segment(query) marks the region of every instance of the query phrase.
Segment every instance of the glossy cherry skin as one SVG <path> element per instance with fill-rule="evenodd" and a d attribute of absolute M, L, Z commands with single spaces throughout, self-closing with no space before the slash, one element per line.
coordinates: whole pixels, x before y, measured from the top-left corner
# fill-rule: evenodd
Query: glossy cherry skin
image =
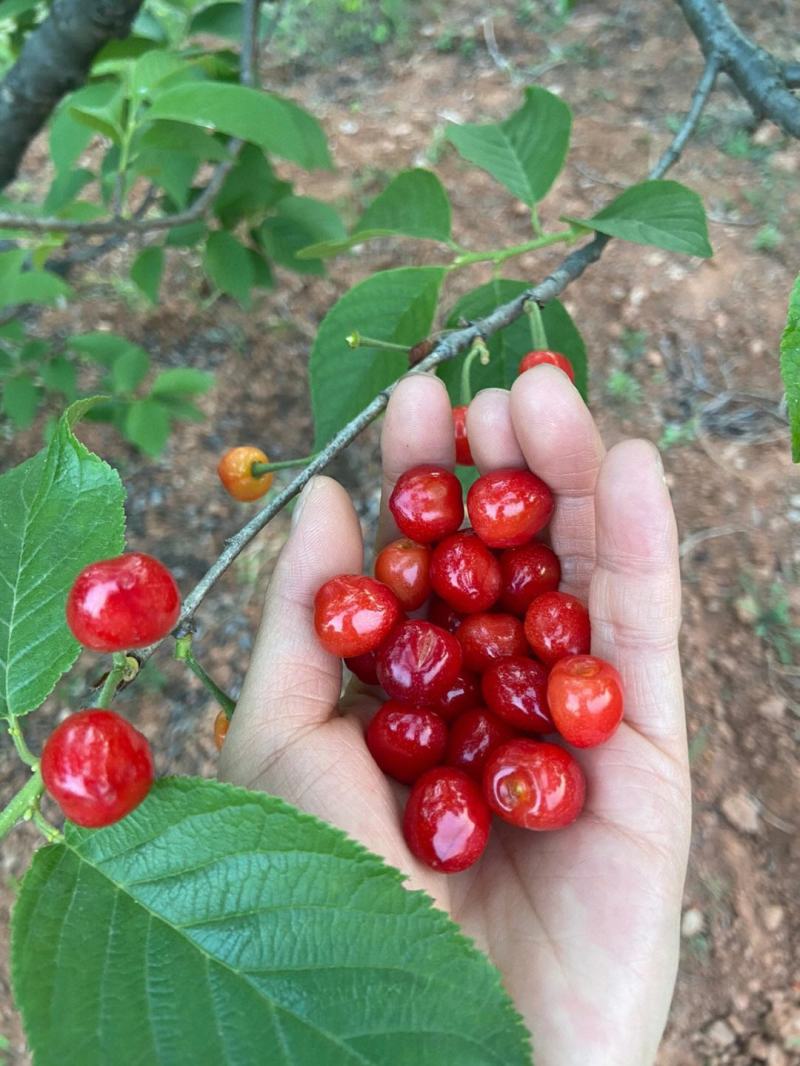
<path fill-rule="evenodd" d="M 419 778 L 412 788 L 403 816 L 403 834 L 410 850 L 415 857 L 433 869 L 446 873 L 459 872 L 474 864 L 484 851 L 488 838 L 490 826 L 490 813 L 478 785 L 463 771 L 448 767 L 436 767 Z"/>
<path fill-rule="evenodd" d="M 496 557 L 473 532 L 463 531 L 451 535 L 436 545 L 431 556 L 430 579 L 434 593 L 460 613 L 468 613 L 488 610 L 498 599 L 502 582 L 500 565 Z"/>
<path fill-rule="evenodd" d="M 377 657 L 377 673 L 380 684 L 391 699 L 420 706 L 429 706 L 455 682 L 461 668 L 462 655 L 459 642 L 453 635 L 425 620 L 409 620 L 398 626 L 380 648 Z"/>
<path fill-rule="evenodd" d="M 491 665 L 483 675 L 481 682 L 483 696 L 488 707 L 498 716 L 509 724 L 524 732 L 542 734 L 555 732 L 555 726 L 548 707 L 547 693 L 548 671 L 544 665 L 530 658 L 513 657 L 501 660 Z"/>
<path fill-rule="evenodd" d="M 319 640 L 328 652 L 342 658 L 362 655 L 378 647 L 403 617 L 403 611 L 394 593 L 383 584 L 369 577 L 360 575 L 340 575 L 329 580 L 317 591 L 314 603 L 314 624 Z"/>
<path fill-rule="evenodd" d="M 462 669 L 450 687 L 430 705 L 445 721 L 449 722 L 465 711 L 478 706 L 481 702 L 480 686 L 476 675 Z"/>
<path fill-rule="evenodd" d="M 453 415 L 454 427 L 456 462 L 459 465 L 473 466 L 474 462 L 470 448 L 467 432 L 466 421 L 467 405 L 455 406 L 452 411 Z"/>
<path fill-rule="evenodd" d="M 384 773 L 402 783 L 411 784 L 423 773 L 442 761 L 447 741 L 447 728 L 443 720 L 433 711 L 423 707 L 414 707 L 390 701 L 381 706 L 371 720 L 366 731 L 366 744 L 377 765 Z"/>
<path fill-rule="evenodd" d="M 500 596 L 497 604 L 498 608 L 523 617 L 532 600 L 543 593 L 557 590 L 561 575 L 560 563 L 557 556 L 547 545 L 537 542 L 531 543 L 507 550 L 501 553 L 499 560 L 502 578 L 502 587 Z"/>
<path fill-rule="evenodd" d="M 154 778 L 154 764 L 149 744 L 145 736 L 115 712 L 104 709 L 84 709 L 72 715 L 62 722 L 49 737 L 42 752 L 41 771 L 45 787 L 68 819 L 83 827 L 96 828 L 112 824 L 131 812 L 148 794 Z"/>
<path fill-rule="evenodd" d="M 463 621 L 464 615 L 458 612 L 444 601 L 434 595 L 431 600 L 428 610 L 428 620 L 451 633 L 455 633 Z"/>
<path fill-rule="evenodd" d="M 429 464 L 415 467 L 401 475 L 397 481 L 389 499 L 389 508 L 400 531 L 407 537 L 418 543 L 427 544 L 437 541 L 457 530 L 461 524 L 464 512 L 461 485 L 456 476 L 445 468 Z"/>
<path fill-rule="evenodd" d="M 467 616 L 456 634 L 462 649 L 464 666 L 471 671 L 482 674 L 495 661 L 513 656 L 525 656 L 528 652 L 523 626 L 519 619 L 509 614 L 496 613 L 478 613 Z"/>
<path fill-rule="evenodd" d="M 517 469 L 495 470 L 483 475 L 470 487 L 467 497 L 467 508 L 471 524 L 475 532 L 486 545 L 493 548 L 509 548 L 525 544 L 548 523 L 555 507 L 551 491 L 544 481 L 529 471 Z"/>
<path fill-rule="evenodd" d="M 217 750 L 221 751 L 229 729 L 229 719 L 224 711 L 220 710 L 217 715 L 214 722 L 214 740 Z"/>
<path fill-rule="evenodd" d="M 531 602 L 525 616 L 525 633 L 527 640 L 537 657 L 547 664 L 551 664 L 568 655 L 587 654 L 590 648 L 591 629 L 588 610 L 577 598 L 566 593 L 555 591 L 541 595 Z"/>
<path fill-rule="evenodd" d="M 482 779 L 483 768 L 489 756 L 499 745 L 512 739 L 518 735 L 513 728 L 484 708 L 478 707 L 463 713 L 451 725 L 448 739 L 445 759 L 447 764 L 462 770 L 480 783 Z"/>
<path fill-rule="evenodd" d="M 544 364 L 553 365 L 567 374 L 571 381 L 575 380 L 574 369 L 571 362 L 564 354 L 553 351 L 544 349 L 528 352 L 520 362 L 518 370 L 519 375 L 536 366 Z"/>
<path fill-rule="evenodd" d="M 371 686 L 377 686 L 379 683 L 377 675 L 377 648 L 357 656 L 348 657 L 344 659 L 345 664 L 350 671 L 364 684 Z"/>
<path fill-rule="evenodd" d="M 417 544 L 407 539 L 403 538 L 386 545 L 377 556 L 374 569 L 376 578 L 392 590 L 403 608 L 407 611 L 416 610 L 427 600 L 431 592 L 431 584 L 429 574 L 431 551 L 428 546 Z"/>
<path fill-rule="evenodd" d="M 71 632 L 81 644 L 96 651 L 111 652 L 146 646 L 164 637 L 176 624 L 180 611 L 180 594 L 175 581 L 168 569 L 156 559 L 144 553 L 134 552 L 90 564 L 78 574 L 68 596 L 66 607 L 66 619 Z"/>
<path fill-rule="evenodd" d="M 623 695 L 621 678 L 617 670 L 609 663 L 591 655 L 575 655 L 558 660 L 550 673 L 547 694 L 553 720 L 561 736 L 574 747 L 587 748 L 602 744 L 612 736 L 620 724 L 623 714 Z"/>
<path fill-rule="evenodd" d="M 554 744 L 521 737 L 501 745 L 492 752 L 484 766 L 483 779 L 484 796 L 491 810 L 509 823 L 526 829 L 546 831 L 563 828 L 571 824 L 579 815 L 584 805 L 586 791 L 585 778 L 581 767 L 570 753 Z"/>
<path fill-rule="evenodd" d="M 258 477 L 252 475 L 252 466 L 254 462 L 269 463 L 269 458 L 263 451 L 253 446 L 240 446 L 231 449 L 224 453 L 219 462 L 217 469 L 219 478 L 227 492 L 236 499 L 243 502 L 253 501 L 265 495 L 273 484 L 274 474 L 269 472 Z"/>

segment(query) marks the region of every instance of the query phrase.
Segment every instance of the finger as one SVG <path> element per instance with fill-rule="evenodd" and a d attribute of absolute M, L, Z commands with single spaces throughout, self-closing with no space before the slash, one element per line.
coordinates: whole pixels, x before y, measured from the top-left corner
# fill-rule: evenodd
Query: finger
<path fill-rule="evenodd" d="M 493 388 L 480 391 L 471 402 L 467 414 L 467 430 L 470 447 L 477 468 L 482 473 L 507 467 L 525 467 L 525 460 L 515 435 L 510 412 L 510 393 L 506 389 Z"/>
<path fill-rule="evenodd" d="M 676 524 L 657 449 L 647 441 L 631 440 L 612 447 L 602 466 L 597 487 L 597 568 L 591 584 L 592 653 L 612 662 L 622 673 L 625 696 L 625 721 L 677 757 L 684 758 L 686 749 L 684 711 L 678 648 L 681 594 Z"/>
<path fill-rule="evenodd" d="M 388 508 L 388 502 L 397 480 L 403 472 L 419 464 L 427 463 L 440 465 L 452 470 L 455 462 L 454 428 L 450 401 L 444 383 L 439 379 L 429 375 L 416 374 L 402 379 L 395 389 L 388 404 L 382 432 L 381 443 L 383 474 L 381 508 L 377 541 L 379 547 L 398 537 L 400 533 Z"/>
<path fill-rule="evenodd" d="M 592 416 L 578 392 L 563 372 L 551 366 L 542 365 L 525 372 L 512 385 L 510 409 L 514 430 L 529 467 L 549 485 L 555 496 L 556 505 L 550 528 L 551 545 L 561 560 L 563 590 L 586 599 L 595 560 L 595 487 L 604 449 Z"/>
<path fill-rule="evenodd" d="M 316 477 L 305 488 L 294 511 L 292 532 L 279 557 L 268 588 L 262 620 L 249 667 L 221 757 L 221 775 L 246 782 L 254 779 L 268 760 L 330 717 L 338 702 L 341 686 L 341 661 L 324 650 L 316 637 L 313 622 L 313 603 L 316 592 L 324 582 L 337 574 L 362 572 L 363 550 L 360 526 L 349 497 L 339 484 L 326 477 Z"/>

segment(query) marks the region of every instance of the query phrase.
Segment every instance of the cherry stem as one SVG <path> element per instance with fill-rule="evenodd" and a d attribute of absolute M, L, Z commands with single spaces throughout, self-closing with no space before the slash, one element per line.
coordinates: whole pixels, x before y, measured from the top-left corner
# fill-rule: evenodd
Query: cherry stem
<path fill-rule="evenodd" d="M 59 843 L 64 841 L 64 835 L 43 816 L 39 808 L 38 798 L 30 812 L 31 819 L 49 843 Z"/>
<path fill-rule="evenodd" d="M 28 747 L 20 727 L 16 719 L 12 719 L 8 726 L 9 733 L 21 760 L 35 770 L 38 766 L 38 760 Z"/>
<path fill-rule="evenodd" d="M 547 349 L 547 338 L 539 304 L 535 301 L 531 300 L 526 302 L 525 307 L 526 312 L 529 318 L 533 348 L 535 350 L 542 350 Z"/>
<path fill-rule="evenodd" d="M 127 656 L 119 651 L 113 654 L 113 666 L 106 678 L 93 706 L 104 709 L 112 700 L 124 678 L 128 668 Z"/>
<path fill-rule="evenodd" d="M 208 674 L 194 656 L 192 649 L 192 638 L 190 634 L 176 639 L 175 658 L 186 663 L 189 668 L 213 696 L 229 721 L 234 711 L 236 704 L 234 700 L 224 692 Z"/>
<path fill-rule="evenodd" d="M 263 463 L 255 461 L 251 467 L 251 474 L 255 479 L 277 470 L 288 469 L 306 465 L 314 459 L 318 453 L 312 453 L 311 455 L 288 460 Z"/>
<path fill-rule="evenodd" d="M 477 338 L 465 357 L 461 373 L 461 405 L 468 405 L 472 397 L 470 378 L 472 365 L 477 357 L 482 365 L 488 365 L 490 358 L 490 352 L 483 338 Z"/>
<path fill-rule="evenodd" d="M 27 782 L 12 798 L 5 808 L 0 811 L 0 840 L 4 837 L 15 825 L 29 815 L 36 806 L 44 787 L 40 771 L 36 770 Z"/>
<path fill-rule="evenodd" d="M 361 347 L 367 347 L 381 350 L 402 352 L 408 354 L 410 346 L 368 337 L 362 335 L 357 331 L 352 331 L 345 339 L 349 348 L 354 349 Z"/>

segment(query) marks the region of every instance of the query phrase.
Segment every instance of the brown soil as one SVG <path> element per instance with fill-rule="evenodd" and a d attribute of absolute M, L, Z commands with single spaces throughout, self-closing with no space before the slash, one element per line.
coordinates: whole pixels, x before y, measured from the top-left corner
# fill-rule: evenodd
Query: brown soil
<path fill-rule="evenodd" d="M 708 107 L 708 118 L 673 174 L 702 193 L 712 219 L 713 261 L 698 261 L 618 243 L 565 297 L 589 344 L 592 405 L 608 442 L 633 434 L 659 441 L 668 426 L 695 426 L 664 453 L 681 530 L 685 586 L 684 666 L 694 774 L 695 832 L 686 895 L 681 973 L 658 1066 L 767 1063 L 774 1066 L 800 1061 L 800 979 L 798 945 L 800 860 L 797 755 L 800 672 L 780 644 L 800 627 L 800 479 L 789 458 L 776 354 L 789 289 L 797 268 L 800 152 L 769 125 L 742 139 L 749 115 L 724 80 Z M 492 247 L 524 240 L 525 216 L 491 180 L 441 149 L 439 132 L 449 116 L 476 121 L 509 113 L 528 79 L 561 93 L 575 111 L 573 146 L 565 172 L 544 207 L 543 222 L 591 211 L 645 172 L 669 139 L 668 120 L 684 111 L 700 63 L 697 50 L 673 6 L 602 2 L 586 6 L 561 29 L 504 15 L 493 22 L 498 45 L 519 84 L 487 54 L 477 1 L 465 0 L 423 28 L 412 54 L 345 61 L 335 70 L 299 72 L 267 64 L 266 82 L 304 102 L 325 123 L 339 167 L 336 175 L 299 179 L 302 190 L 337 202 L 351 215 L 380 188 L 384 175 L 425 160 L 425 151 L 438 144 L 436 168 L 452 195 L 457 238 L 473 248 Z M 129 544 L 159 553 L 187 589 L 202 572 L 243 517 L 213 486 L 215 459 L 224 446 L 247 439 L 266 443 L 273 459 L 306 453 L 311 439 L 304 365 L 315 327 L 336 297 L 373 269 L 434 259 L 435 253 L 408 243 L 370 245 L 359 257 L 337 260 L 327 280 L 285 277 L 248 315 L 226 300 L 198 311 L 196 272 L 188 259 L 174 257 L 158 310 L 126 304 L 104 279 L 121 271 L 131 252 L 122 251 L 82 277 L 83 301 L 39 320 L 45 335 L 110 326 L 145 345 L 158 367 L 187 364 L 215 371 L 218 385 L 202 402 L 207 422 L 178 429 L 160 462 L 145 461 L 103 426 L 81 429 L 88 444 L 120 466 L 128 491 Z M 264 583 L 287 530 L 283 515 L 240 558 L 200 614 L 199 648 L 212 673 L 235 694 L 246 665 Z M 198 685 L 162 656 L 136 691 L 145 729 L 158 730 L 161 769 L 213 773 L 212 706 Z M 368 528 L 376 515 L 376 434 L 371 430 L 333 469 L 353 493 Z M 732 6 L 764 44 L 783 54 L 800 27 L 800 10 L 777 0 L 764 0 L 756 17 L 742 0 Z M 26 827 L 2 850 L 0 957 L 6 958 L 7 910 L 37 838 Z M 37 747 L 65 707 L 76 706 L 97 665 L 84 662 L 28 724 L 31 744 Z M 0 967 L 0 1032 L 10 1038 L 12 1063 L 27 1061 L 4 970 Z M 558 252 L 515 260 L 509 275 L 537 279 L 560 258 Z M 3 444 L 4 468 L 38 447 L 38 428 Z M 608 394 L 609 374 L 628 373 L 641 397 L 626 401 Z M 6 745 L 0 752 L 5 793 L 24 780 Z M 774 250 L 757 250 L 755 237 L 768 222 L 780 236 Z M 453 284 L 447 299 L 487 278 L 479 267 Z M 456 51 L 435 51 L 447 32 Z M 33 149 L 29 177 L 43 156 Z"/>

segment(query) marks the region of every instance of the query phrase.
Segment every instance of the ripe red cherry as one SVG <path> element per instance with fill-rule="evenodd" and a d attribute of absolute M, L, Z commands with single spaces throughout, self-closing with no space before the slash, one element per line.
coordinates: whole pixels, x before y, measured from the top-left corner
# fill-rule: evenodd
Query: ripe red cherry
<path fill-rule="evenodd" d="M 367 746 L 379 768 L 386 774 L 405 784 L 410 784 L 426 771 L 441 762 L 447 742 L 447 727 L 439 716 L 427 708 L 409 706 L 389 701 L 378 710 L 371 720 L 366 731 Z"/>
<path fill-rule="evenodd" d="M 495 602 L 500 594 L 502 582 L 500 564 L 493 554 L 473 532 L 466 531 L 453 534 L 437 544 L 431 556 L 430 579 L 434 592 L 459 612 L 464 613 L 488 610 Z"/>
<path fill-rule="evenodd" d="M 590 655 L 577 655 L 560 659 L 552 669 L 548 682 L 547 694 L 552 716 L 558 731 L 570 745 L 581 748 L 592 747 L 606 742 L 618 728 L 623 715 L 623 698 L 621 678 L 617 670 L 609 663 Z"/>
<path fill-rule="evenodd" d="M 462 669 L 450 687 L 431 704 L 432 709 L 446 721 L 450 721 L 460 714 L 479 705 L 481 701 L 478 680 L 474 674 Z"/>
<path fill-rule="evenodd" d="M 146 737 L 115 712 L 103 709 L 84 709 L 70 716 L 57 727 L 47 740 L 41 757 L 41 770 L 45 788 L 61 808 L 67 818 L 83 827 L 96 828 L 112 824 L 131 812 L 148 794 L 154 778 L 154 767 L 150 747 Z"/>
<path fill-rule="evenodd" d="M 456 461 L 458 465 L 473 466 L 474 462 L 471 452 L 467 432 L 466 422 L 467 404 L 453 408 Z"/>
<path fill-rule="evenodd" d="M 475 863 L 485 849 L 490 827 L 490 814 L 480 789 L 462 770 L 446 767 L 436 767 L 420 777 L 412 788 L 403 816 L 403 833 L 410 850 L 415 857 L 433 869 L 446 873 L 455 873 L 463 870 Z"/>
<path fill-rule="evenodd" d="M 419 543 L 426 544 L 439 540 L 458 529 L 463 519 L 463 505 L 461 485 L 456 476 L 445 468 L 433 465 L 420 465 L 402 474 L 396 483 L 389 500 L 389 506 L 398 527 L 404 535 Z"/>
<path fill-rule="evenodd" d="M 477 707 L 462 714 L 452 723 L 447 743 L 446 761 L 449 765 L 459 768 L 479 782 L 482 780 L 483 767 L 492 751 L 501 744 L 513 739 L 517 734 L 509 725 L 482 707 Z"/>
<path fill-rule="evenodd" d="M 409 620 L 398 626 L 379 650 L 377 658 L 377 672 L 380 683 L 390 698 L 415 705 L 428 706 L 447 690 L 454 682 L 461 668 L 461 650 L 458 640 L 451 634 L 427 621 L 421 620 Z"/>
<path fill-rule="evenodd" d="M 582 769 L 570 753 L 554 744 L 520 737 L 496 748 L 489 757 L 484 768 L 483 781 L 484 796 L 490 808 L 503 819 L 519 827 L 535 830 L 555 830 L 571 824 L 579 815 L 584 805 L 586 786 Z"/>
<path fill-rule="evenodd" d="M 536 350 L 528 353 L 520 361 L 518 373 L 522 374 L 527 370 L 542 364 L 547 364 L 555 366 L 567 374 L 571 381 L 575 380 L 574 370 L 570 360 L 562 354 L 551 350 Z"/>
<path fill-rule="evenodd" d="M 498 613 L 478 613 L 467 616 L 455 635 L 462 647 L 464 667 L 480 674 L 495 661 L 513 656 L 525 656 L 528 652 L 523 626 L 519 619 L 511 615 Z"/>
<path fill-rule="evenodd" d="M 344 658 L 362 655 L 378 647 L 403 617 L 402 609 L 394 593 L 384 585 L 369 577 L 358 575 L 340 575 L 329 580 L 317 591 L 314 603 L 314 626 L 320 642 L 329 653 Z"/>
<path fill-rule="evenodd" d="M 484 543 L 493 548 L 508 548 L 525 544 L 548 523 L 555 507 L 551 490 L 539 477 L 527 470 L 505 469 L 484 474 L 470 487 L 467 497 L 467 508 L 473 529 Z"/>
<path fill-rule="evenodd" d="M 455 633 L 463 621 L 464 615 L 458 612 L 444 601 L 433 595 L 428 610 L 428 620 L 451 633 Z"/>
<path fill-rule="evenodd" d="M 564 656 L 589 653 L 591 632 L 588 610 L 577 598 L 566 593 L 554 591 L 542 595 L 533 600 L 527 610 L 525 618 L 525 633 L 527 640 L 534 652 L 544 663 L 551 664 Z"/>
<path fill-rule="evenodd" d="M 377 649 L 355 656 L 344 658 L 345 666 L 364 684 L 376 687 L 379 683 L 377 675 Z"/>
<path fill-rule="evenodd" d="M 484 698 L 490 709 L 502 719 L 522 731 L 541 734 L 555 732 L 555 726 L 548 707 L 547 694 L 548 671 L 546 667 L 532 659 L 513 657 L 492 664 L 483 675 L 481 684 Z"/>
<path fill-rule="evenodd" d="M 431 551 L 429 547 L 415 543 L 407 539 L 399 539 L 386 546 L 378 555 L 375 562 L 375 577 L 393 591 L 403 608 L 408 611 L 416 610 L 427 600 L 431 591 L 429 568 Z"/>
<path fill-rule="evenodd" d="M 134 552 L 90 564 L 78 574 L 68 596 L 66 607 L 67 624 L 75 637 L 84 646 L 100 652 L 114 652 L 148 645 L 164 637 L 176 624 L 180 611 L 180 594 L 175 581 L 168 569 L 156 559 L 144 553 Z"/>
<path fill-rule="evenodd" d="M 532 542 L 525 545 L 507 550 L 501 553 L 499 560 L 502 578 L 502 589 L 498 604 L 500 609 L 522 616 L 533 599 L 543 593 L 557 590 L 561 574 L 560 563 L 557 556 L 547 545 L 537 542 Z"/>

